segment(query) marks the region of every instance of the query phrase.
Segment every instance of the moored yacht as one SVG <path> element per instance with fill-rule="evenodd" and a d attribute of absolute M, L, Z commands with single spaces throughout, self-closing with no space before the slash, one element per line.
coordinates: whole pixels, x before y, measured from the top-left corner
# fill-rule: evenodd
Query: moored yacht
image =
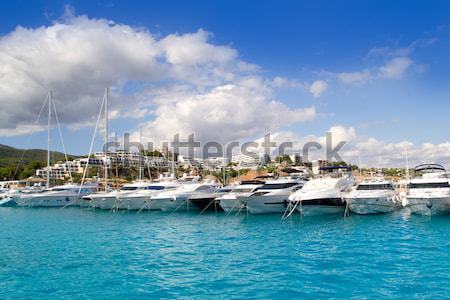
<path fill-rule="evenodd" d="M 215 199 L 219 201 L 220 207 L 226 212 L 236 212 L 240 211 L 246 207 L 247 198 L 260 187 L 264 184 L 264 181 L 253 180 L 251 181 L 243 181 L 239 184 L 233 187 L 232 191 L 221 196 Z"/>
<path fill-rule="evenodd" d="M 117 196 L 118 201 L 121 208 L 125 208 L 129 210 L 137 210 L 139 211 L 144 209 L 149 210 L 159 209 L 152 206 L 152 197 L 158 194 L 163 192 L 172 191 L 184 184 L 188 184 L 198 182 L 200 178 L 199 176 L 190 176 L 185 174 L 177 180 L 173 174 L 168 172 L 160 175 L 159 179 L 149 184 L 146 188 L 137 190 L 129 193 L 125 193 Z"/>
<path fill-rule="evenodd" d="M 344 213 L 345 208 L 345 204 L 342 193 L 349 191 L 354 184 L 354 178 L 350 172 L 352 170 L 348 167 L 336 166 L 330 167 L 322 167 L 321 170 L 327 172 L 323 177 L 312 179 L 307 182 L 302 188 L 294 193 L 289 197 L 291 214 L 294 209 L 301 212 L 302 215 L 315 215 L 335 213 Z"/>
<path fill-rule="evenodd" d="M 151 197 L 151 203 L 152 209 L 158 209 L 164 211 L 181 211 L 198 210 L 198 206 L 193 204 L 190 200 L 191 195 L 198 200 L 204 195 L 205 199 L 216 192 L 217 192 L 218 186 L 213 183 L 187 183 L 181 185 L 177 189 L 168 191 L 164 191 L 156 195 Z M 213 197 L 216 198 L 217 196 Z"/>
<path fill-rule="evenodd" d="M 408 184 L 406 193 L 403 199 L 403 206 L 409 207 L 412 213 L 427 215 L 432 215 L 446 213 L 450 213 L 450 187 L 446 172 L 443 166 L 436 164 L 424 164 L 415 167 L 414 172 L 416 176 Z"/>
<path fill-rule="evenodd" d="M 138 190 L 143 190 L 148 188 L 151 183 L 143 181 L 139 181 L 134 183 L 124 185 L 123 187 L 118 190 L 113 191 L 104 193 L 94 194 L 94 198 L 99 198 L 99 208 L 105 210 L 109 210 L 126 209 L 127 207 L 125 202 L 121 201 L 124 198 L 120 198 Z"/>
<path fill-rule="evenodd" d="M 153 183 L 142 189 L 139 189 L 129 193 L 124 193 L 117 195 L 117 199 L 121 206 L 129 210 L 144 210 L 142 209 L 150 210 L 152 209 L 151 202 L 151 197 L 161 192 L 166 191 L 174 190 L 181 185 L 175 181 L 168 181 L 166 182 L 157 182 Z"/>
<path fill-rule="evenodd" d="M 92 186 L 88 185 L 83 186 L 68 184 L 69 185 L 56 186 L 52 188 L 47 189 L 35 192 L 22 192 L 16 193 L 12 195 L 13 200 L 17 203 L 18 206 L 39 207 L 55 207 L 72 206 L 79 205 L 79 200 L 82 196 L 90 193 L 98 187 L 93 185 Z"/>
<path fill-rule="evenodd" d="M 266 181 L 262 186 L 258 188 L 246 198 L 246 209 L 252 214 L 282 213 L 286 210 L 288 202 L 288 198 L 291 193 L 299 189 L 301 189 L 305 182 L 304 180 L 297 178 L 280 178 L 273 180 Z"/>
<path fill-rule="evenodd" d="M 395 190 L 393 183 L 382 178 L 377 179 L 373 179 L 361 182 L 349 193 L 345 194 L 344 199 L 350 211 L 357 214 L 373 214 L 390 212 L 400 208 L 401 206 L 401 202 L 398 195 Z"/>
<path fill-rule="evenodd" d="M 208 211 L 213 211 L 217 212 L 219 211 L 223 211 L 222 207 L 219 204 L 220 200 L 216 199 L 224 195 L 229 193 L 232 191 L 232 187 L 226 186 L 227 187 L 218 188 L 217 186 L 207 191 L 202 191 L 204 190 L 199 191 L 197 190 L 189 194 L 189 201 L 197 207 L 201 212 Z"/>

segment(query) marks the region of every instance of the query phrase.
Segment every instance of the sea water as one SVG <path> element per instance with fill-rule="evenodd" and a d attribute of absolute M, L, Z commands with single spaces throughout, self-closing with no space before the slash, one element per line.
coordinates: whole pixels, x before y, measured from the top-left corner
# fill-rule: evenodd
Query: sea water
<path fill-rule="evenodd" d="M 142 213 L 97 211 L 75 208 L 62 209 L 0 208 L 0 299 L 78 299 L 171 298 L 190 299 L 271 298 L 276 299 L 301 298 L 450 298 L 450 216 L 426 217 L 410 215 L 404 210 L 389 214 L 368 216 L 352 215 L 346 219 L 340 215 L 299 219 L 298 215 L 287 221 L 281 221 L 281 215 L 245 216 L 229 216 L 225 214 L 169 213 L 156 212 Z"/>

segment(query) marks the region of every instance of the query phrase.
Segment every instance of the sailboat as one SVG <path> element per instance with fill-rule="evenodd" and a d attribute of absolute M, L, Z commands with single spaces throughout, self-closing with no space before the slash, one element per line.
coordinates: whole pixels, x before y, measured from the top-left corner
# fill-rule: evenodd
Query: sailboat
<path fill-rule="evenodd" d="M 51 129 L 52 109 L 54 110 L 55 116 L 58 123 L 58 128 L 60 131 L 56 108 L 53 99 L 53 94 L 51 90 L 48 94 L 44 103 L 48 102 L 48 119 L 47 140 L 48 144 L 47 149 L 47 169 L 46 167 L 47 174 L 46 189 L 29 193 L 21 192 L 13 194 L 11 198 L 15 201 L 18 206 L 41 207 L 59 207 L 77 205 L 80 198 L 83 194 L 87 194 L 91 192 L 94 186 L 89 185 L 82 187 L 78 185 L 68 184 L 54 187 L 50 187 L 51 163 L 50 155 L 51 135 Z"/>
<path fill-rule="evenodd" d="M 89 194 L 82 197 L 80 203 L 80 207 L 86 207 L 110 209 L 114 208 L 116 204 L 116 194 L 120 191 L 109 191 L 108 184 L 108 162 L 107 153 L 108 133 L 108 108 L 109 88 L 106 86 L 95 130 L 92 139 L 91 144 L 91 148 L 89 154 L 92 152 L 92 148 L 96 133 L 98 124 L 99 123 L 102 111 L 103 111 L 104 115 L 104 141 L 105 145 L 104 154 L 104 187 L 103 191 Z M 88 167 L 88 164 L 87 164 L 84 171 L 82 182 L 84 181 Z"/>

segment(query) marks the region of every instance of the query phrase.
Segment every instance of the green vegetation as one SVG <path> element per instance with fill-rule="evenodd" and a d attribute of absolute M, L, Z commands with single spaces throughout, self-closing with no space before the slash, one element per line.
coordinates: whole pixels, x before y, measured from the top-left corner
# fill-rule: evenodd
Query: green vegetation
<path fill-rule="evenodd" d="M 286 155 L 276 157 L 275 161 L 278 163 L 286 162 L 290 164 L 292 164 L 292 161 L 289 155 L 285 154 Z"/>
<path fill-rule="evenodd" d="M 339 161 L 341 162 L 331 162 L 330 165 L 333 166 L 347 166 L 351 167 L 352 170 L 358 170 L 358 166 L 356 165 L 348 164 L 348 163 L 344 161 Z"/>
<path fill-rule="evenodd" d="M 163 154 L 157 150 L 149 151 L 144 150 L 143 153 L 145 156 L 150 157 L 163 157 Z"/>
<path fill-rule="evenodd" d="M 230 178 L 235 178 L 239 176 L 242 176 L 246 174 L 251 170 L 249 169 L 242 169 L 238 171 L 234 169 L 230 168 L 225 168 L 225 172 L 223 168 L 222 167 L 221 171 L 214 171 L 210 173 L 213 177 L 214 176 L 219 179 L 222 184 L 224 184 L 224 176 L 226 179 L 227 183 Z"/>
<path fill-rule="evenodd" d="M 47 155 L 47 151 L 40 149 L 31 149 L 27 150 L 19 149 L 4 145 L 0 145 L 0 180 L 14 180 L 27 178 L 35 174 L 35 170 L 43 167 L 46 165 Z M 51 155 L 52 162 L 61 161 L 65 161 L 65 155 L 60 152 L 53 152 L 52 150 Z M 73 159 L 75 156 L 68 156 L 69 160 Z M 22 154 L 23 156 L 21 161 Z"/>

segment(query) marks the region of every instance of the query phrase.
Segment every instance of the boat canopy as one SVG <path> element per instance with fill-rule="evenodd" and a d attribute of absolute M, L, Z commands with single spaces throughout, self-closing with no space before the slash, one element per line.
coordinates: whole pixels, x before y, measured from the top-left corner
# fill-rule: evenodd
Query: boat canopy
<path fill-rule="evenodd" d="M 414 172 L 423 172 L 427 173 L 438 172 L 444 172 L 446 171 L 444 167 L 442 165 L 434 163 L 426 163 L 428 164 L 423 164 L 419 165 L 414 168 Z"/>
<path fill-rule="evenodd" d="M 323 166 L 325 167 L 320 167 L 319 170 L 327 171 L 340 170 L 345 170 L 350 171 L 353 169 L 349 166 Z"/>

